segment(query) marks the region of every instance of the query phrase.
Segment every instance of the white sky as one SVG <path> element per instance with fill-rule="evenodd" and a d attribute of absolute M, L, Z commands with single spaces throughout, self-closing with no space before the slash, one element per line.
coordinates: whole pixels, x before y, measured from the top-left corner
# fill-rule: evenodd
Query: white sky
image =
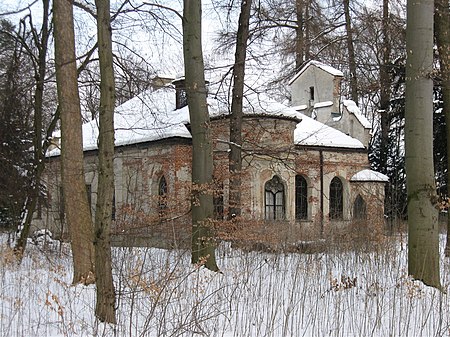
<path fill-rule="evenodd" d="M 123 24 L 113 31 L 113 38 L 120 41 L 157 68 L 158 73 L 164 72 L 174 75 L 181 72 L 183 67 L 181 21 L 173 14 L 166 12 L 172 18 L 172 22 L 178 31 L 173 33 L 171 37 L 167 34 L 163 34 L 160 26 L 155 26 L 151 20 L 145 21 L 135 15 L 122 16 Z M 74 11 L 77 49 L 77 54 L 82 54 L 95 43 L 96 37 L 95 23 L 92 17 L 75 7 Z M 220 21 L 210 1 L 203 1 L 203 7 L 202 36 L 205 59 L 214 54 L 214 41 L 215 35 L 214 30 L 220 26 Z M 0 0 L 0 13 L 14 12 L 32 5 L 31 10 L 35 27 L 42 23 L 42 6 L 41 1 L 27 0 Z M 163 0 L 158 2 L 175 9 L 182 15 L 182 0 Z M 31 11 L 28 9 L 17 14 L 5 16 L 17 26 L 20 19 Z M 171 27 L 164 27 L 165 30 L 176 31 Z M 112 0 L 112 10 L 117 7 Z"/>

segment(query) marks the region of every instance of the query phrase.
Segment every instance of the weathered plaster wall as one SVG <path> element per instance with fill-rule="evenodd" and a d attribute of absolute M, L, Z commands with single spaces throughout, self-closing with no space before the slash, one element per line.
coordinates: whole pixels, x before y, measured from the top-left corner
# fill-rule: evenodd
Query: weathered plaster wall
<path fill-rule="evenodd" d="M 351 177 L 359 171 L 369 167 L 367 153 L 363 151 L 350 151 L 346 150 L 293 146 L 293 134 L 297 120 L 273 117 L 259 118 L 252 117 L 243 119 L 243 163 L 241 197 L 242 203 L 242 218 L 249 223 L 256 224 L 268 233 L 276 233 L 287 240 L 300 240 L 304 232 L 318 236 L 352 221 L 353 202 L 359 193 L 364 199 L 371 218 L 376 215 L 382 223 L 383 214 L 384 186 L 379 183 L 350 182 Z M 190 222 L 191 146 L 189 140 L 174 139 L 116 149 L 114 164 L 115 170 L 115 186 L 116 216 L 113 231 L 125 238 L 120 244 L 127 244 L 127 235 L 144 238 L 154 246 L 169 241 L 173 246 L 189 238 Z M 229 119 L 213 119 L 211 123 L 214 151 L 214 173 L 216 194 L 222 197 L 224 208 L 224 220 L 227 216 L 229 175 L 228 165 L 229 137 Z M 36 226 L 49 228 L 57 235 L 66 235 L 67 231 L 59 208 L 61 181 L 58 158 L 50 158 L 45 175 L 50 197 L 50 206 L 47 210 L 45 219 L 35 221 Z M 265 184 L 276 175 L 281 178 L 285 193 L 285 221 L 265 222 Z M 340 177 L 344 188 L 344 212 L 342 221 L 329 221 L 329 185 L 334 177 Z M 308 219 L 299 221 L 295 219 L 295 175 L 302 175 L 308 183 Z M 91 185 L 91 208 L 94 213 L 96 199 L 97 171 L 96 153 L 92 152 L 85 155 L 85 171 L 86 183 Z M 159 181 L 163 175 L 167 182 L 166 208 L 161 212 L 158 193 Z"/>
<path fill-rule="evenodd" d="M 329 73 L 313 65 L 306 68 L 303 72 L 291 85 L 291 94 L 292 106 L 305 105 L 312 107 L 317 103 L 329 101 L 334 102 L 330 112 L 339 112 L 340 85 L 341 77 L 336 77 Z M 311 100 L 310 87 L 314 87 L 314 100 Z"/>

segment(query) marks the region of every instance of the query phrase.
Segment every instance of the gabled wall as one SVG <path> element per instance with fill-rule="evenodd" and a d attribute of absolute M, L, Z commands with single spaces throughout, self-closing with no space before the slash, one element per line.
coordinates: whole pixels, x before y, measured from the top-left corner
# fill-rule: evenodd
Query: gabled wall
<path fill-rule="evenodd" d="M 318 103 L 331 102 L 332 104 L 329 113 L 318 116 L 317 120 L 323 122 L 327 121 L 330 117 L 332 113 L 339 113 L 340 85 L 342 77 L 331 73 L 310 62 L 302 68 L 296 76 L 290 81 L 291 91 L 291 105 L 294 106 L 306 105 L 307 107 L 306 115 L 310 117 L 314 106 Z"/>
<path fill-rule="evenodd" d="M 291 105 L 304 114 L 315 119 L 320 122 L 337 129 L 348 135 L 361 141 L 367 149 L 371 137 L 370 133 L 371 127 L 367 122 L 363 116 L 356 116 L 361 113 L 354 103 L 351 107 L 344 102 L 352 102 L 347 100 L 342 100 L 340 89 L 342 77 L 342 73 L 339 71 L 316 61 L 311 61 L 304 66 L 294 78 L 290 81 L 292 102 Z"/>

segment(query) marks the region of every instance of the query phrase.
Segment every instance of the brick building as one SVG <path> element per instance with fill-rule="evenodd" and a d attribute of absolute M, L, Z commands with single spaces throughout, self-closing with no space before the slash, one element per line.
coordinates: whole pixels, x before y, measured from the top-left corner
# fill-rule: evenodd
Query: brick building
<path fill-rule="evenodd" d="M 304 66 L 291 81 L 292 103 L 288 106 L 275 101 L 263 94 L 252 94 L 245 97 L 242 152 L 243 162 L 241 197 L 242 203 L 242 225 L 264 235 L 274 234 L 277 239 L 292 241 L 331 234 L 337 229 L 345 228 L 350 224 L 360 223 L 366 229 L 381 228 L 384 220 L 384 185 L 387 180 L 385 176 L 369 169 L 367 148 L 370 137 L 370 125 L 353 102 L 341 100 L 340 91 L 341 72 L 321 63 L 313 61 Z M 175 246 L 189 236 L 190 222 L 191 140 L 188 109 L 185 105 L 182 87 L 183 81 L 179 80 L 143 93 L 116 108 L 115 123 L 116 130 L 114 231 L 116 240 L 125 244 L 131 238 L 155 245 L 163 241 Z M 226 99 L 208 97 L 214 153 L 215 203 L 215 219 L 228 219 L 228 199 L 229 105 Z M 50 228 L 57 236 L 64 236 L 67 230 L 64 220 L 58 147 L 48 153 L 48 163 L 45 176 L 49 196 L 47 206 L 34 221 L 34 226 Z M 85 177 L 92 213 L 95 209 L 97 176 L 97 121 L 83 125 L 83 141 L 85 152 Z"/>

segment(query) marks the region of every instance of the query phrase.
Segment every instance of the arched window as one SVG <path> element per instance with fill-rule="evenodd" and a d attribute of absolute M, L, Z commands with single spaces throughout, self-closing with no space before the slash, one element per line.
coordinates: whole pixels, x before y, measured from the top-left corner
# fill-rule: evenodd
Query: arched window
<path fill-rule="evenodd" d="M 167 208 L 167 183 L 165 177 L 166 176 L 162 176 L 159 181 L 158 188 L 158 206 L 160 210 L 163 210 Z"/>
<path fill-rule="evenodd" d="M 281 220 L 285 218 L 284 193 L 284 186 L 281 180 L 278 176 L 274 176 L 271 180 L 267 181 L 265 185 L 265 220 Z"/>
<path fill-rule="evenodd" d="M 343 185 L 341 181 L 338 177 L 336 177 L 332 179 L 330 186 L 330 196 L 329 200 L 330 204 L 330 218 L 333 219 L 343 219 Z"/>
<path fill-rule="evenodd" d="M 353 209 L 353 215 L 354 219 L 358 220 L 362 220 L 366 219 L 366 204 L 364 200 L 361 196 L 362 195 L 358 195 L 355 200 L 354 202 Z"/>
<path fill-rule="evenodd" d="M 304 177 L 300 175 L 296 175 L 295 180 L 295 216 L 297 220 L 304 220 L 308 218 L 308 198 L 307 183 Z"/>

